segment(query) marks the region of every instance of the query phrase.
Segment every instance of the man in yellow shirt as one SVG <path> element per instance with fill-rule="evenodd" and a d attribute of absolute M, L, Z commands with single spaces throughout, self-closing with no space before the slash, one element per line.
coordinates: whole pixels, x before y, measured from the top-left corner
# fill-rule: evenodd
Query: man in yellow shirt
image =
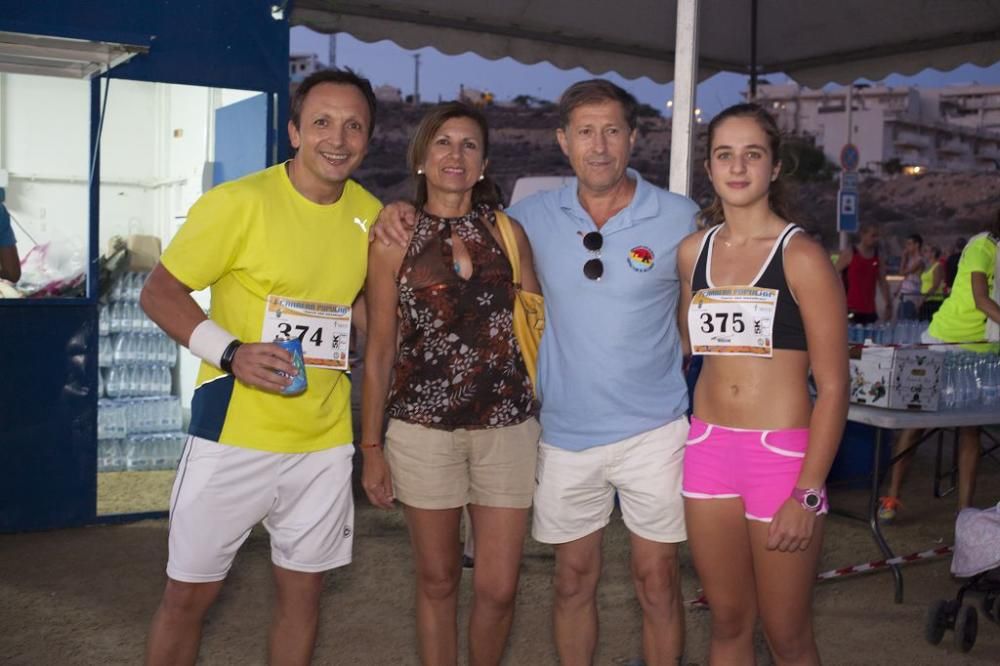
<path fill-rule="evenodd" d="M 961 345 L 966 349 L 980 353 L 998 354 L 998 347 L 995 327 L 1000 321 L 1000 298 L 997 293 L 998 242 L 1000 242 L 1000 210 L 998 212 L 991 229 L 975 236 L 968 241 L 959 260 L 956 277 L 951 292 L 934 315 L 921 341 L 928 344 L 941 343 L 977 343 Z M 959 428 L 958 472 L 958 509 L 970 507 L 974 495 L 976 470 L 980 453 L 980 429 L 975 426 Z M 893 467 L 888 495 L 880 500 L 879 519 L 885 522 L 893 521 L 900 505 L 899 496 L 903 479 L 913 455 L 909 455 L 899 459 Z M 897 456 L 911 448 L 922 437 L 922 430 L 909 429 L 901 432 L 894 445 L 893 455 Z"/>
<path fill-rule="evenodd" d="M 367 265 L 367 230 L 382 206 L 350 177 L 365 157 L 375 121 L 375 99 L 369 82 L 348 71 L 326 70 L 305 79 L 291 99 L 289 135 L 295 158 L 208 191 L 197 201 L 143 289 L 140 303 L 152 320 L 202 360 L 192 404 L 190 433 L 178 470 L 171 499 L 167 585 L 151 626 L 146 658 L 148 664 L 194 664 L 197 657 L 203 619 L 218 594 L 238 549 L 260 520 L 270 533 L 276 602 L 270 637 L 270 663 L 308 664 L 316 636 L 323 571 L 350 563 L 353 539 L 352 438 L 347 360 L 352 307 L 363 286 Z M 302 341 L 307 388 L 294 396 L 283 393 L 297 371 L 288 352 L 272 341 L 282 334 Z M 207 318 L 190 293 L 211 287 L 211 318 Z"/>

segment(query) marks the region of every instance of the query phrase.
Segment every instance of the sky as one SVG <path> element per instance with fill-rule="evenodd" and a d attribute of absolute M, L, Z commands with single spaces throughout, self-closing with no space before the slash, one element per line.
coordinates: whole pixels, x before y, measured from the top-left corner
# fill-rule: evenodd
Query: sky
<path fill-rule="evenodd" d="M 449 100 L 457 97 L 459 85 L 492 92 L 496 100 L 509 100 L 521 93 L 555 101 L 563 90 L 573 82 L 594 76 L 583 69 L 563 70 L 547 63 L 524 65 L 509 58 L 491 61 L 470 53 L 456 56 L 445 55 L 432 48 L 413 50 L 403 49 L 388 40 L 370 44 L 360 41 L 344 33 L 336 35 L 337 65 L 350 67 L 369 78 L 374 85 L 388 84 L 400 88 L 404 95 L 412 94 L 414 85 L 414 54 L 420 53 L 420 90 L 423 101 Z M 893 75 L 883 80 L 892 86 L 913 85 L 936 87 L 962 83 L 1000 84 L 1000 63 L 988 68 L 964 65 L 950 72 L 940 72 L 929 69 L 910 77 Z M 701 83 L 697 91 L 697 104 L 706 120 L 729 105 L 743 101 L 740 93 L 747 88 L 747 76 L 739 74 L 720 73 Z M 646 77 L 631 80 L 612 74 L 606 77 L 627 89 L 640 101 L 665 111 L 667 101 L 672 98 L 673 85 L 656 83 Z M 329 36 L 303 27 L 293 27 L 291 31 L 291 53 L 314 53 L 326 64 L 329 59 Z M 773 84 L 789 81 L 784 75 L 768 75 L 766 79 Z"/>

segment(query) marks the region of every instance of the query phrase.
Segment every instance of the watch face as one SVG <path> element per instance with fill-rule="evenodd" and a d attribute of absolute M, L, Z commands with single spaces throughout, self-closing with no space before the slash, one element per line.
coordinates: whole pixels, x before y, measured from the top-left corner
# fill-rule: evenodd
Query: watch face
<path fill-rule="evenodd" d="M 821 504 L 821 498 L 818 494 L 812 493 L 806 493 L 803 499 L 803 503 L 805 507 L 811 510 L 815 510 L 819 508 Z"/>

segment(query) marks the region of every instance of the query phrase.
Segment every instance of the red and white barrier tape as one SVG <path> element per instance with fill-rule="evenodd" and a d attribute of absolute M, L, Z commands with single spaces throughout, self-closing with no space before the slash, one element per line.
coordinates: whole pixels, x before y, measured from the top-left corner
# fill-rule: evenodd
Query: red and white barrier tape
<path fill-rule="evenodd" d="M 943 546 L 934 549 L 888 559 L 878 560 L 858 565 L 836 569 L 818 574 L 817 580 L 825 580 L 888 567 L 892 565 L 900 565 L 920 560 L 933 558 L 953 553 L 953 546 Z"/>
<path fill-rule="evenodd" d="M 888 559 L 877 560 L 857 565 L 835 569 L 818 574 L 815 580 L 822 581 L 886 568 L 893 565 L 901 565 L 921 560 L 934 558 L 953 553 L 953 546 L 942 546 L 937 548 Z M 688 607 L 708 607 L 707 598 L 702 594 L 698 598 L 685 602 Z"/>

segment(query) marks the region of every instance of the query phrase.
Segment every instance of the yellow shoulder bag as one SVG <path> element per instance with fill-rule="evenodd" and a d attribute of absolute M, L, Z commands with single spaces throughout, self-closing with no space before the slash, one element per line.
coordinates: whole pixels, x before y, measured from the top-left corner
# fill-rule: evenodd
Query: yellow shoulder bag
<path fill-rule="evenodd" d="M 501 211 L 496 211 L 498 229 L 508 253 L 508 258 L 511 264 L 513 280 L 516 295 L 513 310 L 513 331 L 521 350 L 526 367 L 537 394 L 537 362 L 539 346 L 544 329 L 544 299 L 542 295 L 525 291 L 520 283 L 520 258 L 517 244 L 509 217 Z"/>

